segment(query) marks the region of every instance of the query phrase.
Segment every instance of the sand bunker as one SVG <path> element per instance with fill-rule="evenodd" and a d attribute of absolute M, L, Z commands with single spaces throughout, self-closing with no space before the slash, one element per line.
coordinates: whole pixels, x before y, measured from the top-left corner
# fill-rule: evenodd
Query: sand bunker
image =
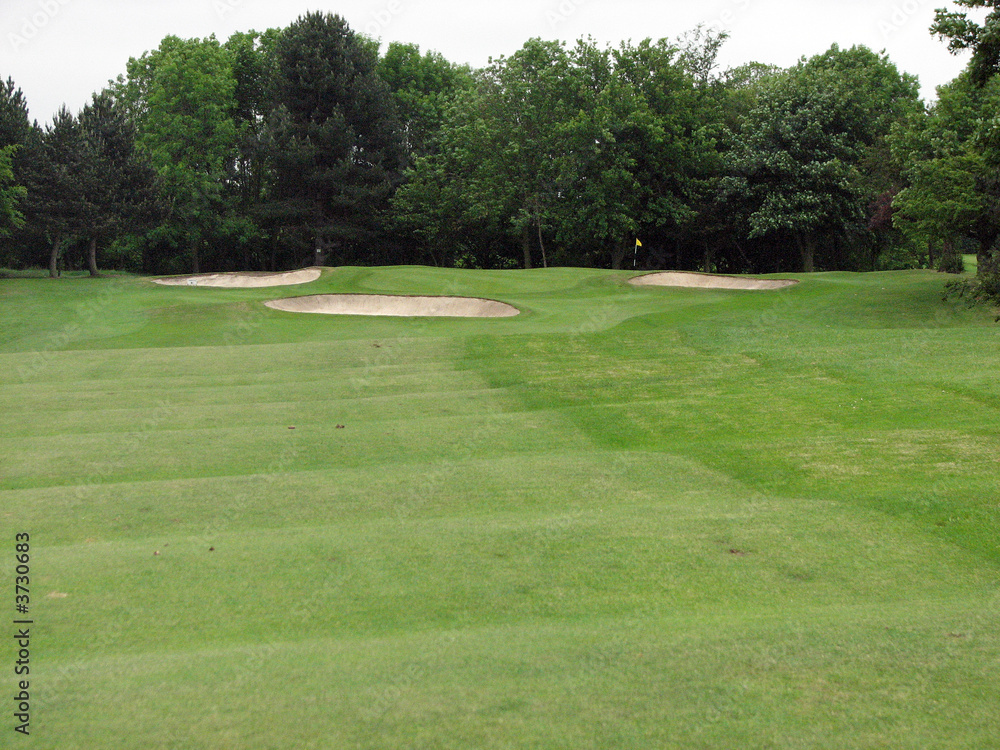
<path fill-rule="evenodd" d="M 798 284 L 798 280 L 776 279 L 759 279 L 746 277 L 726 276 L 687 272 L 663 272 L 645 275 L 630 279 L 629 283 L 638 286 L 664 286 L 713 289 L 748 290 L 774 290 L 784 288 Z"/>
<path fill-rule="evenodd" d="M 212 287 L 223 288 L 258 288 L 294 285 L 307 283 L 317 280 L 321 274 L 321 268 L 308 268 L 300 270 L 281 273 L 254 272 L 206 274 L 155 279 L 154 283 L 163 285 Z"/>
<path fill-rule="evenodd" d="M 327 294 L 275 300 L 264 303 L 270 308 L 288 312 L 340 315 L 419 317 L 463 317 L 492 318 L 513 317 L 521 312 L 515 307 L 498 301 L 476 298 L 437 296 L 405 296 L 350 294 Z"/>

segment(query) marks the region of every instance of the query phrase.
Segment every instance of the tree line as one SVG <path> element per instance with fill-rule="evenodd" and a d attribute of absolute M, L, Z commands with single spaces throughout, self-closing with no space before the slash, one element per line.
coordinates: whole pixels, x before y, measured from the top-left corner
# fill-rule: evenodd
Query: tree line
<path fill-rule="evenodd" d="M 284 29 L 234 34 L 229 40 L 165 38 L 157 49 L 128 61 L 126 71 L 74 115 L 64 107 L 44 128 L 29 121 L 26 99 L 10 78 L 0 86 L 0 266 L 48 266 L 53 277 L 63 268 L 115 268 L 148 273 L 286 269 L 323 261 L 333 265 L 417 264 L 485 268 L 561 265 L 693 269 L 722 272 L 771 272 L 939 267 L 954 271 L 962 252 L 977 252 L 984 275 L 995 267 L 1000 235 L 1000 94 L 998 0 L 959 0 L 960 6 L 993 8 L 981 26 L 961 12 L 939 11 L 933 33 L 974 54 L 968 68 L 927 106 L 919 99 L 917 78 L 899 71 L 887 56 L 862 47 L 832 48 L 785 70 L 755 63 L 720 71 L 716 58 L 726 36 L 699 28 L 676 39 L 603 46 L 587 38 L 572 44 L 532 39 L 518 51 L 475 70 L 409 44 L 391 43 L 385 51 L 334 14 L 309 13 Z"/>

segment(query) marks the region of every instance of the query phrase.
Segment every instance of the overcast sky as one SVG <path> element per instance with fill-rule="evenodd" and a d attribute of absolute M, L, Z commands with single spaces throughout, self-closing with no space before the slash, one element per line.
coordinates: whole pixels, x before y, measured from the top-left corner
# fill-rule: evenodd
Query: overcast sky
<path fill-rule="evenodd" d="M 949 3 L 943 0 L 555 0 L 488 2 L 477 0 L 320 0 L 279 2 L 275 0 L 0 0 L 4 8 L 0 25 L 0 77 L 11 77 L 25 93 L 33 118 L 46 123 L 63 102 L 76 111 L 109 80 L 124 72 L 127 60 L 157 46 L 164 36 L 204 37 L 214 33 L 222 41 L 233 32 L 287 26 L 307 10 L 328 10 L 344 16 L 353 28 L 389 42 L 399 40 L 436 50 L 452 61 L 484 66 L 491 56 L 509 55 L 531 37 L 572 41 L 585 35 L 616 44 L 625 39 L 673 38 L 701 24 L 728 31 L 731 36 L 720 57 L 725 68 L 754 60 L 789 67 L 800 57 L 822 53 L 834 42 L 846 47 L 861 43 L 877 51 L 886 50 L 899 69 L 919 76 L 924 98 L 933 99 L 935 87 L 956 77 L 967 60 L 949 55 L 945 44 L 928 34 L 935 8 Z"/>

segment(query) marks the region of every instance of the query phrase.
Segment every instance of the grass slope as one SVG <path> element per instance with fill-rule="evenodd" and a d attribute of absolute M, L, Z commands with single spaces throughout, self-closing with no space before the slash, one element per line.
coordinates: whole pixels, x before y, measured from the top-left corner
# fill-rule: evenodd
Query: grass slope
<path fill-rule="evenodd" d="M 941 302 L 942 277 L 934 273 L 816 274 L 792 289 L 768 293 L 632 288 L 622 273 L 563 269 L 502 273 L 397 268 L 329 270 L 317 283 L 284 289 L 224 290 L 157 287 L 140 278 L 0 280 L 0 516 L 10 545 L 17 530 L 32 534 L 32 748 L 99 748 L 982 748 L 1000 744 L 1000 513 L 999 341 L 990 315 Z M 524 310 L 518 318 L 486 321 L 299 316 L 265 309 L 264 299 L 329 292 L 453 294 L 498 298 Z"/>

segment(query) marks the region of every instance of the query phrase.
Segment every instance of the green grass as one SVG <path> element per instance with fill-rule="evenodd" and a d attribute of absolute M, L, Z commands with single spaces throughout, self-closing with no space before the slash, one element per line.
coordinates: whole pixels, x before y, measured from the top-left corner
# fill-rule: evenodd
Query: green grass
<path fill-rule="evenodd" d="M 941 301 L 942 277 L 937 273 L 817 274 L 784 291 L 751 293 L 629 287 L 624 273 L 563 269 L 509 272 L 344 268 L 302 287 L 251 291 L 159 286 L 136 278 L 0 279 L 0 519 L 8 541 L 2 573 L 12 583 L 14 532 L 32 534 L 32 738 L 2 729 L 0 745 L 55 749 L 472 748 L 982 748 L 1000 745 L 1000 419 L 1000 339 L 989 312 Z M 451 320 L 302 316 L 265 309 L 265 299 L 325 292 L 464 294 L 502 299 L 524 310 L 513 319 Z M 9 693 L 14 655 L 10 642 L 0 653 Z"/>

